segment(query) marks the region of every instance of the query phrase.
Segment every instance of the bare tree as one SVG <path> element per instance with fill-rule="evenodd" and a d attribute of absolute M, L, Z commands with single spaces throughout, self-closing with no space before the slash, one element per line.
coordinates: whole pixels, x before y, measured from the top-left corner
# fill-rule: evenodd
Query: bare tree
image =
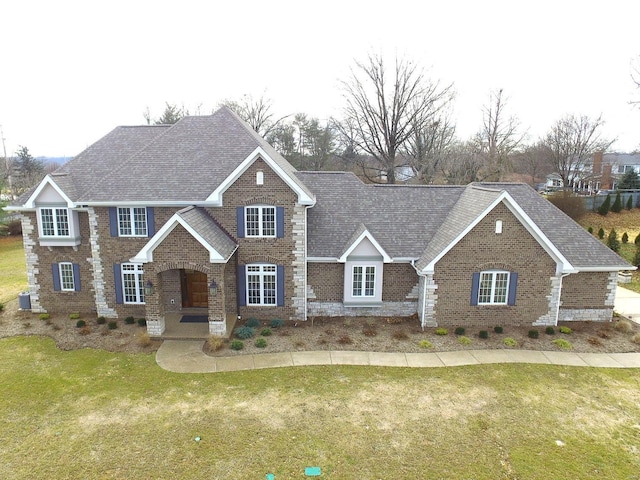
<path fill-rule="evenodd" d="M 560 176 L 565 186 L 569 186 L 573 181 L 582 177 L 585 172 L 585 165 L 595 152 L 604 151 L 609 148 L 613 141 L 601 137 L 601 129 L 604 123 L 601 115 L 594 119 L 584 116 L 568 115 L 555 122 L 542 142 L 549 150 L 549 159 L 552 166 Z"/>
<path fill-rule="evenodd" d="M 478 151 L 475 143 L 471 141 L 464 142 L 457 142 L 450 146 L 447 150 L 442 166 L 442 173 L 448 184 L 463 185 L 480 180 L 479 175 L 483 166 L 484 160 Z"/>
<path fill-rule="evenodd" d="M 516 154 L 513 160 L 514 171 L 524 174 L 531 176 L 530 184 L 534 184 L 549 173 L 552 173 L 550 158 L 551 153 L 548 147 L 541 141 L 525 147 L 522 152 Z"/>
<path fill-rule="evenodd" d="M 632 69 L 631 74 L 631 78 L 633 82 L 636 86 L 636 88 L 640 89 L 640 56 L 632 61 L 631 68 Z M 629 103 L 636 105 L 640 104 L 640 100 L 634 100 Z"/>
<path fill-rule="evenodd" d="M 416 132 L 427 128 L 437 117 L 441 109 L 451 101 L 453 94 L 452 84 L 441 88 L 439 82 L 428 79 L 415 63 L 396 57 L 391 74 L 387 76 L 386 64 L 381 56 L 370 55 L 365 63 L 357 62 L 350 79 L 342 82 L 343 92 L 346 103 L 344 111 L 344 122 L 353 129 L 353 140 L 358 149 L 370 156 L 370 160 L 362 163 L 363 174 L 371 181 L 395 183 L 397 170 L 410 166 L 406 156 L 399 155 Z"/>
<path fill-rule="evenodd" d="M 239 100 L 226 100 L 220 103 L 232 110 L 252 127 L 257 133 L 266 138 L 288 115 L 275 119 L 272 110 L 272 101 L 263 94 L 258 99 L 254 99 L 251 95 L 245 95 Z"/>
<path fill-rule="evenodd" d="M 490 92 L 489 103 L 483 107 L 483 126 L 473 140 L 476 144 L 476 150 L 484 158 L 484 179 L 490 181 L 500 181 L 512 170 L 511 159 L 511 154 L 516 152 L 522 141 L 524 135 L 519 132 L 519 122 L 515 116 L 507 116 L 506 110 L 507 100 L 503 95 L 503 89 Z"/>
<path fill-rule="evenodd" d="M 450 116 L 450 112 L 446 112 L 429 124 L 420 129 L 416 129 L 413 136 L 408 139 L 406 152 L 413 170 L 420 183 L 429 184 L 433 183 L 443 162 L 445 162 L 449 148 L 453 145 L 455 138 L 455 126 L 452 122 Z"/>

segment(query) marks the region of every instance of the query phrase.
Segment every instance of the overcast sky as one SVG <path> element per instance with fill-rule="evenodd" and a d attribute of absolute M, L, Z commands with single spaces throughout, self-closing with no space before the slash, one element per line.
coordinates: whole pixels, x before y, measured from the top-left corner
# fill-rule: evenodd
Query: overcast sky
<path fill-rule="evenodd" d="M 640 147 L 640 109 L 628 105 L 631 100 L 640 100 L 640 93 L 631 80 L 632 62 L 640 59 L 640 0 L 596 2 L 556 0 L 516 1 L 362 1 L 253 1 L 219 2 L 126 1 L 92 2 L 5 0 L 1 9 L 0 118 L 8 155 L 13 155 L 18 145 L 26 145 L 35 156 L 74 156 L 118 125 L 144 124 L 143 112 L 148 106 L 153 117 L 161 114 L 166 100 L 207 114 L 224 99 L 247 95 L 271 97 L 277 115 L 301 112 L 323 119 L 341 114 L 340 79 L 346 79 L 355 59 L 364 59 L 370 52 L 408 57 L 423 66 L 431 78 L 453 84 L 457 93 L 454 116 L 459 137 L 466 138 L 479 128 L 490 90 L 502 88 L 508 99 L 508 111 L 517 117 L 532 140 L 544 134 L 555 120 L 566 114 L 604 115 L 607 136 L 619 138 L 613 149 L 626 152 Z"/>

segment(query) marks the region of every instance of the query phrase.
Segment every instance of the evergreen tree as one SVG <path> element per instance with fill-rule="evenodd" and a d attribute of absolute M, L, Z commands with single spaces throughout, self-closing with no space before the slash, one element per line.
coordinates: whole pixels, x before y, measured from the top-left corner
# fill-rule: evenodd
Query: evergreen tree
<path fill-rule="evenodd" d="M 601 215 L 605 216 L 607 215 L 609 211 L 611 206 L 611 202 L 610 195 L 608 194 L 605 200 L 602 204 L 598 209 L 598 213 Z"/>
<path fill-rule="evenodd" d="M 601 227 L 598 232 L 598 237 L 602 240 L 604 237 L 605 233 L 603 228 Z M 639 237 L 640 239 L 640 235 L 639 233 Z"/>
<path fill-rule="evenodd" d="M 607 241 L 607 246 L 612 250 L 615 252 L 618 252 L 620 248 L 620 243 L 618 239 L 616 231 L 612 228 L 608 236 Z"/>
<path fill-rule="evenodd" d="M 620 192 L 617 192 L 616 195 L 615 200 L 613 204 L 610 209 L 611 211 L 615 213 L 619 213 L 622 209 L 622 203 L 621 199 Z"/>
<path fill-rule="evenodd" d="M 634 265 L 640 267 L 640 245 L 636 245 L 636 250 L 633 262 Z"/>
<path fill-rule="evenodd" d="M 636 245 L 640 245 L 640 233 L 639 233 L 634 240 L 634 242 Z"/>
<path fill-rule="evenodd" d="M 633 198 L 630 194 L 629 196 L 626 203 L 626 210 L 631 210 L 633 207 Z"/>
<path fill-rule="evenodd" d="M 640 189 L 640 177 L 637 172 L 633 169 L 631 169 L 624 174 L 617 186 L 618 189 Z"/>
<path fill-rule="evenodd" d="M 627 232 L 624 232 L 621 238 L 623 244 L 629 243 L 628 242 L 628 236 Z"/>

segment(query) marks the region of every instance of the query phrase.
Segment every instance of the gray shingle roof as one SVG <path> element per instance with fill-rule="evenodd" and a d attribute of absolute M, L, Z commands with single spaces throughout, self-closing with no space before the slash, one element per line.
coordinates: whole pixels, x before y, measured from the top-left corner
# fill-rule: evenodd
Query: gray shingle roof
<path fill-rule="evenodd" d="M 204 209 L 191 206 L 178 211 L 177 214 L 215 250 L 227 261 L 237 248 L 237 243 Z"/>

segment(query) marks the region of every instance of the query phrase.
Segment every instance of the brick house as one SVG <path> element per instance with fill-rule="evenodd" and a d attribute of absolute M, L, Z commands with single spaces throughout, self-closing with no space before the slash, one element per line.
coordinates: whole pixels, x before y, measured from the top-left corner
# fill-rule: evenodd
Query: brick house
<path fill-rule="evenodd" d="M 208 327 L 203 333 L 226 334 L 237 316 L 264 319 L 306 320 L 311 316 L 417 316 L 422 325 L 554 325 L 563 320 L 611 320 L 618 271 L 634 269 L 526 185 L 501 183 L 460 186 L 420 186 L 366 185 L 350 172 L 299 172 L 231 111 L 223 107 L 211 116 L 185 117 L 174 125 L 118 127 L 41 182 L 7 208 L 21 213 L 28 274 L 30 306 L 33 312 L 81 311 L 112 318 L 145 317 L 150 335 L 167 337 L 168 325 L 177 330 L 183 313 L 200 313 Z"/>

